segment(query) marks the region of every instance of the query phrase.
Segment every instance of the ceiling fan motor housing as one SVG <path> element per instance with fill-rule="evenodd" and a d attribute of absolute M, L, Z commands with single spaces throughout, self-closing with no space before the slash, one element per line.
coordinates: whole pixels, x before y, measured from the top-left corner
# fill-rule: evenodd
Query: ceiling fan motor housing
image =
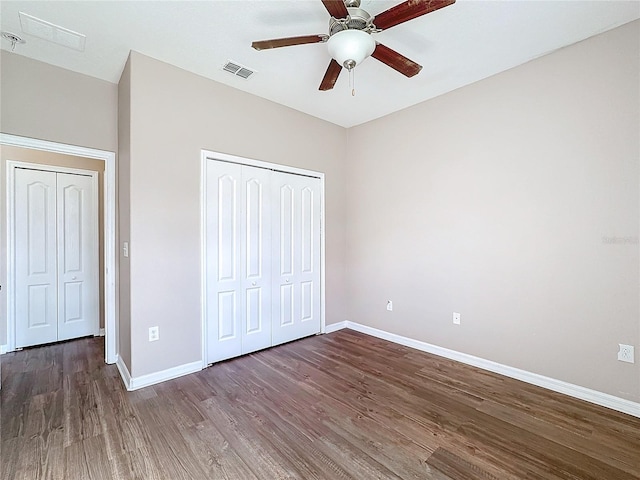
<path fill-rule="evenodd" d="M 360 8 L 349 7 L 347 10 L 349 14 L 346 18 L 338 19 L 331 17 L 329 27 L 329 34 L 332 35 L 341 31 L 348 30 L 362 30 L 371 33 L 376 31 L 373 21 L 374 17 L 364 10 Z"/>

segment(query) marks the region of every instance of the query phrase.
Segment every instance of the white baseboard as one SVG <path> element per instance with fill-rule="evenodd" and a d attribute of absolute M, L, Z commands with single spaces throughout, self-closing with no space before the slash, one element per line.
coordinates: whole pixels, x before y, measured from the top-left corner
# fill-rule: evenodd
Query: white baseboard
<path fill-rule="evenodd" d="M 330 333 L 346 328 L 348 328 L 348 321 L 342 321 L 344 322 L 340 322 L 328 325 L 325 326 L 325 332 L 323 333 Z"/>
<path fill-rule="evenodd" d="M 640 418 L 640 403 L 635 402 L 577 385 L 512 367 L 488 360 L 409 338 L 350 321 L 339 322 L 326 327 L 326 334 L 343 328 L 347 328 L 379 338 L 473 366 L 525 382 L 595 404 Z"/>
<path fill-rule="evenodd" d="M 137 377 L 132 377 L 123 361 L 118 356 L 117 366 L 123 381 L 128 391 L 132 391 L 159 383 L 202 370 L 202 361 L 197 361 L 145 375 Z"/>
<path fill-rule="evenodd" d="M 128 391 L 130 390 L 131 376 L 128 369 L 121 356 L 118 355 L 116 362 L 117 367 L 123 382 Z"/>
<path fill-rule="evenodd" d="M 100 328 L 98 334 L 93 336 L 95 336 L 95 337 L 99 336 L 100 337 L 104 337 L 105 335 L 105 328 Z"/>

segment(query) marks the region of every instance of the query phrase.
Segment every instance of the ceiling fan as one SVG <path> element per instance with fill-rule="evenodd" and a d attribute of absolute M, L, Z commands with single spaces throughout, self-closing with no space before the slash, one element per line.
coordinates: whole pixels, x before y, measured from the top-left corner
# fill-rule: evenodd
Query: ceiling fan
<path fill-rule="evenodd" d="M 419 73 L 422 66 L 386 46 L 375 41 L 372 35 L 418 17 L 455 3 L 455 0 L 408 0 L 374 16 L 360 8 L 360 0 L 321 0 L 331 17 L 329 23 L 329 34 L 308 35 L 252 42 L 252 47 L 257 50 L 261 50 L 313 43 L 327 43 L 327 48 L 332 58 L 318 90 L 325 91 L 333 88 L 343 67 L 350 71 L 370 56 L 384 63 L 407 77 L 411 77 Z"/>

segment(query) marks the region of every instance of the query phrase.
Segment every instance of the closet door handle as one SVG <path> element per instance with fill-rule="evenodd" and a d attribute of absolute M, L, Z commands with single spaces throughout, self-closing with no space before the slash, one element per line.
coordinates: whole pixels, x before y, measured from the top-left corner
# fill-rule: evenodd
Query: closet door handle
<path fill-rule="evenodd" d="M 254 280 L 252 283 L 252 286 L 256 286 L 256 282 Z"/>

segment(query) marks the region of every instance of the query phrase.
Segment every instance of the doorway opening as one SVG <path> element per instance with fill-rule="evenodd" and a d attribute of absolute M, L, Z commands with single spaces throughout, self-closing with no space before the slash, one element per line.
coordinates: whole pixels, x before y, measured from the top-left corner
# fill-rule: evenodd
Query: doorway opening
<path fill-rule="evenodd" d="M 103 298 L 105 346 L 105 363 L 113 363 L 117 362 L 116 339 L 116 299 L 115 280 L 116 276 L 115 205 L 115 153 L 5 134 L 0 134 L 0 144 L 3 150 L 2 159 L 4 166 L 0 175 L 4 177 L 0 183 L 4 189 L 2 197 L 4 202 L 2 226 L 4 230 L 5 245 L 6 271 L 0 271 L 0 276 L 7 288 L 3 300 L 7 302 L 3 309 L 6 313 L 2 327 L 5 333 L 5 342 L 0 347 L 3 353 L 16 350 L 15 316 L 16 312 L 16 290 L 12 275 L 15 270 L 15 257 L 11 247 L 14 232 L 10 232 L 10 217 L 13 213 L 12 199 L 14 194 L 13 189 L 15 173 L 19 165 L 5 154 L 13 147 L 30 151 L 34 155 L 59 154 L 70 157 L 97 160 L 103 163 L 103 190 L 100 195 L 104 208 L 104 212 L 100 235 L 103 246 L 101 261 L 104 267 L 101 277 L 101 290 Z M 49 163 L 45 160 L 34 163 Z"/>
<path fill-rule="evenodd" d="M 98 262 L 103 245 L 98 234 L 101 205 L 98 194 L 98 171 L 22 162 L 10 160 L 8 164 L 10 174 L 8 186 L 13 187 L 8 221 L 11 242 L 9 248 L 13 261 L 12 269 L 7 274 L 13 290 L 15 347 L 20 348 L 45 344 L 91 335 L 98 336 L 104 321 L 104 300 L 100 293 L 100 271 L 105 269 Z M 14 147 L 5 147 L 2 154 L 5 158 L 33 153 Z M 103 162 L 77 157 L 69 157 L 70 161 L 95 163 L 103 171 Z M 46 159 L 51 160 L 62 156 L 46 152 Z"/>

